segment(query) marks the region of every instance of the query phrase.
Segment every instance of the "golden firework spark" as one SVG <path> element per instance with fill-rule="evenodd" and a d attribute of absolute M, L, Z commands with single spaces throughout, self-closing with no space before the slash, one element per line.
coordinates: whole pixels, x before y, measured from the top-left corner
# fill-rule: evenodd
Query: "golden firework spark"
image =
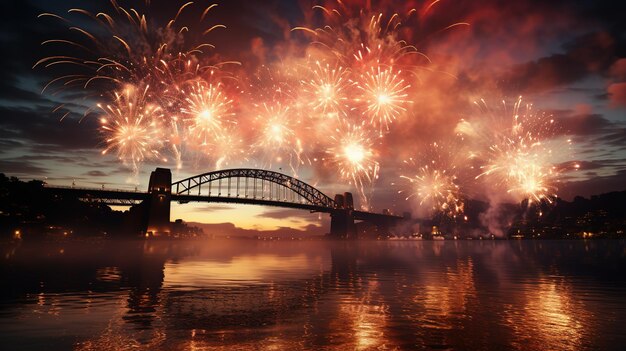
<path fill-rule="evenodd" d="M 325 152 L 331 156 L 331 162 L 338 171 L 342 179 L 344 179 L 355 185 L 362 201 L 362 208 L 368 208 L 369 206 L 365 188 L 378 178 L 378 174 L 380 166 L 377 160 L 377 154 L 374 148 L 374 143 L 367 130 L 361 125 L 344 125 L 343 127 L 336 130 L 336 134 L 331 137 L 332 144 Z"/>
<path fill-rule="evenodd" d="M 41 45 L 63 48 L 65 52 L 42 58 L 34 66 L 54 67 L 59 65 L 73 67 L 76 71 L 71 74 L 56 77 L 47 84 L 44 90 L 54 84 L 63 89 L 76 86 L 87 88 L 98 82 L 111 82 L 114 89 L 120 89 L 124 84 L 144 82 L 156 88 L 163 77 L 173 73 L 180 74 L 200 70 L 202 65 L 196 62 L 196 58 L 215 46 L 205 41 L 207 33 L 226 26 L 221 25 L 209 25 L 205 20 L 207 13 L 217 5 L 195 9 L 202 14 L 199 21 L 183 22 L 182 12 L 191 12 L 196 5 L 192 2 L 188 2 L 179 7 L 174 16 L 162 26 L 148 16 L 133 8 L 129 9 L 120 6 L 117 1 L 110 1 L 110 11 L 104 10 L 95 14 L 80 8 L 69 9 L 67 17 L 49 13 L 43 13 L 38 17 L 71 23 L 66 37 L 46 40 Z M 73 56 L 65 53 L 77 53 Z M 145 10 L 149 9 L 148 3 Z"/>
<path fill-rule="evenodd" d="M 223 132 L 216 141 L 215 154 L 215 169 L 222 169 L 227 166 L 234 164 L 240 164 L 248 161 L 248 154 L 250 150 L 250 146 L 246 142 L 238 133 L 235 128 L 230 128 Z"/>
<path fill-rule="evenodd" d="M 185 98 L 186 106 L 182 107 L 180 111 L 182 115 L 184 124 L 188 127 L 188 137 L 195 142 L 196 146 L 205 149 L 209 146 L 213 145 L 222 135 L 229 124 L 235 123 L 233 117 L 235 114 L 232 107 L 233 101 L 227 97 L 223 90 L 221 83 L 208 83 L 202 80 L 198 80 L 191 84 Z"/>
<path fill-rule="evenodd" d="M 410 190 L 406 191 L 408 195 L 405 199 L 418 198 L 420 206 L 429 206 L 433 211 L 448 214 L 453 217 L 464 212 L 464 204 L 460 196 L 460 191 L 459 186 L 455 184 L 456 176 L 448 174 L 446 170 L 440 170 L 426 165 L 418 169 L 417 173 L 411 176 L 399 176 L 410 183 Z"/>
<path fill-rule="evenodd" d="M 482 161 L 481 172 L 476 178 L 486 177 L 494 184 L 503 188 L 518 201 L 528 200 L 529 204 L 536 202 L 552 203 L 557 196 L 557 183 L 562 172 L 567 171 L 571 164 L 576 169 L 575 163 L 560 162 L 559 158 L 564 150 L 569 149 L 570 139 L 561 141 L 553 139 L 556 134 L 554 121 L 551 117 L 544 114 L 533 112 L 531 104 L 523 104 L 521 97 L 514 103 L 512 112 L 507 112 L 506 103 L 495 115 L 489 109 L 484 100 L 476 103 L 485 114 L 480 120 L 472 122 L 462 121 L 456 129 L 476 142 L 474 157 Z M 554 152 L 550 145 L 555 143 L 559 144 L 566 143 L 558 146 L 559 152 Z M 567 165 L 563 168 L 558 164 Z"/>
<path fill-rule="evenodd" d="M 407 91 L 411 86 L 400 77 L 401 71 L 395 71 L 391 68 L 383 69 L 379 66 L 361 76 L 356 86 L 360 90 L 361 96 L 356 101 L 363 104 L 363 114 L 369 117 L 371 123 L 379 126 L 380 136 L 383 134 L 383 128 L 389 130 L 389 124 L 399 116 L 407 111 L 407 107 L 411 102 L 408 97 Z"/>
<path fill-rule="evenodd" d="M 323 64 L 318 61 L 316 61 L 314 66 L 310 68 L 312 77 L 302 81 L 303 91 L 308 106 L 312 107 L 315 112 L 320 116 L 324 118 L 340 118 L 346 116 L 346 112 L 349 108 L 348 90 L 354 84 L 349 80 L 349 71 L 340 66 L 332 68 L 329 63 Z"/>
<path fill-rule="evenodd" d="M 273 164 L 280 164 L 286 161 L 295 177 L 301 164 L 303 164 L 303 148 L 302 143 L 295 131 L 300 122 L 293 115 L 291 107 L 281 104 L 278 100 L 271 104 L 265 103 L 257 107 L 258 111 L 258 115 L 254 122 L 257 129 L 257 134 L 256 141 L 253 145 L 253 149 L 261 156 L 264 166 L 271 168 Z"/>
<path fill-rule="evenodd" d="M 457 165 L 462 164 L 457 144 L 450 144 L 432 143 L 422 151 L 421 156 L 402 161 L 405 175 L 400 175 L 402 189 L 397 192 L 406 195 L 405 200 L 417 200 L 420 207 L 428 208 L 434 213 L 442 213 L 454 218 L 464 213 L 464 203 L 461 186 L 464 182 L 464 178 L 459 176 L 461 172 Z"/>
<path fill-rule="evenodd" d="M 116 152 L 118 157 L 124 164 L 132 166 L 134 173 L 138 171 L 138 164 L 145 159 L 161 159 L 159 150 L 162 145 L 162 131 L 158 124 L 163 112 L 160 107 L 146 103 L 146 96 L 150 86 L 147 86 L 143 89 L 128 85 L 121 93 L 115 93 L 114 103 L 110 105 L 97 105 L 106 114 L 100 119 L 101 127 L 107 146 L 101 153 L 105 154 L 112 150 Z"/>

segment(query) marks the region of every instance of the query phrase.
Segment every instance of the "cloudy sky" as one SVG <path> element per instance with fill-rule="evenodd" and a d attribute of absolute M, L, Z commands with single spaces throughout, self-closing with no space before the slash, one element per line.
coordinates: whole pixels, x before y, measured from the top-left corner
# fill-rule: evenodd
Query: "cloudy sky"
<path fill-rule="evenodd" d="M 410 108 L 392 124 L 384 140 L 376 143 L 380 174 L 368 190 L 374 210 L 389 207 L 399 211 L 414 208 L 415 204 L 407 203 L 392 184 L 397 182 L 401 161 L 419 154 L 430 143 L 452 140 L 458 121 L 480 119 L 483 112 L 472 103 L 483 98 L 489 106 L 498 106 L 502 100 L 515 101 L 519 96 L 533 104 L 533 110 L 555 120 L 558 130 L 554 138 L 565 136 L 572 139 L 573 147 L 560 151 L 560 161 L 578 161 L 580 170 L 562 174 L 557 193 L 564 199 L 626 189 L 626 24 L 623 20 L 626 6 L 623 2 L 599 1 L 512 1 L 498 0 L 476 1 L 344 1 L 342 22 L 347 23 L 360 15 L 382 13 L 386 19 L 396 12 L 404 15 L 414 7 L 420 15 L 398 27 L 393 38 L 404 40 L 430 58 L 427 63 L 422 62 L 410 89 Z M 149 172 L 158 166 L 175 168 L 174 164 L 149 160 L 141 164 L 138 176 L 112 154 L 100 154 L 106 146 L 99 131 L 98 113 L 82 114 L 99 99 L 78 89 L 41 93 L 46 83 L 60 74 L 55 67 L 32 67 L 38 60 L 60 52 L 41 43 L 48 39 L 65 38 L 72 24 L 37 15 L 44 13 L 67 14 L 68 9 L 85 6 L 84 1 L 23 0 L 2 2 L 0 38 L 3 47 L 0 67 L 0 172 L 24 179 L 44 179 L 51 184 L 121 188 L 146 188 Z M 290 29 L 300 26 L 323 26 L 324 19 L 313 8 L 319 1 L 267 1 L 223 0 L 209 15 L 211 23 L 226 25 L 208 40 L 216 46 L 210 59 L 240 61 L 236 75 L 251 75 L 263 65 L 271 69 L 300 60 L 311 53 L 311 35 Z M 312 224 L 323 224 L 318 216 L 251 206 L 241 207 L 198 205 L 174 206 L 173 217 L 200 222 L 232 222 L 243 228 L 273 229 L 283 226 L 302 228 Z M 299 168 L 299 177 L 329 194 L 352 190 L 352 186 L 330 170 L 313 164 Z M 170 2 L 151 0 L 149 4 L 117 0 L 120 5 L 136 6 L 156 23 L 167 21 L 179 9 Z M 175 180 L 215 169 L 214 161 L 195 158 L 173 173 Z M 109 1 L 93 1 L 87 5 L 92 13 L 111 10 Z M 258 166 L 257 161 L 248 159 L 228 166 Z M 252 126 L 241 122 L 237 125 L 246 133 Z M 329 8 L 339 7 L 336 2 L 329 1 L 321 3 Z M 241 114 L 250 113 L 251 106 L 236 111 Z M 473 196 L 481 197 L 481 190 L 474 190 Z M 444 30 L 448 25 L 463 24 Z"/>

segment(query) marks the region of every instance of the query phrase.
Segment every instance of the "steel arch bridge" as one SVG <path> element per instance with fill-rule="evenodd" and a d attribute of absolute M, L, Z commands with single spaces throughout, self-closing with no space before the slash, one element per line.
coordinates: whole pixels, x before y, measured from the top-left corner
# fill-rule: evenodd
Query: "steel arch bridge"
<path fill-rule="evenodd" d="M 328 212 L 341 207 L 331 198 L 312 186 L 300 180 L 284 174 L 268 170 L 239 168 L 214 171 L 194 176 L 172 183 L 171 188 L 172 200 L 181 202 L 198 201 L 207 201 L 258 204 L 274 206 L 301 208 L 316 211 Z"/>

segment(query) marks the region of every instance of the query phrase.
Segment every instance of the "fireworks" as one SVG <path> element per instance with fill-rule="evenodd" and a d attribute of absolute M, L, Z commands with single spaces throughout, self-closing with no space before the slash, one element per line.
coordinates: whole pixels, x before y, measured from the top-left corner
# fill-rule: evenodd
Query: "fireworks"
<path fill-rule="evenodd" d="M 377 179 L 379 170 L 379 165 L 376 152 L 374 148 L 374 143 L 362 125 L 347 125 L 340 129 L 337 129 L 336 134 L 331 138 L 333 145 L 327 149 L 326 153 L 330 155 L 332 162 L 336 167 L 342 179 L 347 179 L 356 186 L 362 201 L 362 208 L 368 208 L 367 197 L 365 193 L 365 186 Z"/>
<path fill-rule="evenodd" d="M 438 143 L 432 143 L 423 152 L 418 159 L 410 158 L 402 162 L 405 174 L 400 176 L 402 190 L 397 192 L 406 195 L 405 201 L 417 201 L 418 207 L 427 208 L 434 213 L 442 213 L 451 217 L 455 217 L 464 213 L 464 205 L 461 184 L 467 184 L 459 174 L 463 173 L 457 165 L 462 164 L 462 158 L 458 151 L 458 146 L 443 145 Z"/>
<path fill-rule="evenodd" d="M 314 6 L 313 10 L 319 10 L 324 15 L 325 21 L 323 25 L 313 29 L 306 27 L 297 27 L 293 30 L 299 30 L 315 35 L 311 46 L 319 51 L 324 56 L 339 61 L 342 65 L 353 68 L 366 67 L 376 64 L 383 64 L 390 65 L 399 63 L 407 56 L 415 54 L 423 59 L 428 60 L 426 56 L 422 54 L 413 46 L 398 38 L 399 29 L 402 25 L 403 18 L 408 18 L 411 14 L 402 15 L 395 13 L 388 18 L 379 13 L 365 11 L 361 8 L 352 11 L 338 2 L 339 7 L 333 8 L 329 6 Z"/>
<path fill-rule="evenodd" d="M 232 100 L 227 97 L 224 92 L 220 83 L 214 84 L 207 83 L 199 80 L 190 85 L 188 92 L 183 91 L 183 95 L 187 96 L 185 99 L 186 106 L 182 107 L 180 111 L 183 117 L 183 123 L 187 126 L 190 140 L 193 140 L 193 144 L 202 148 L 212 145 L 222 134 L 229 123 L 235 123 L 231 118 L 235 115 L 232 111 Z"/>
<path fill-rule="evenodd" d="M 264 104 L 258 107 L 258 115 L 254 122 L 258 129 L 257 139 L 253 146 L 256 151 L 260 154 L 266 167 L 272 167 L 272 164 L 281 163 L 286 159 L 291 168 L 293 176 L 297 175 L 298 168 L 302 162 L 302 156 L 303 150 L 301 141 L 297 137 L 295 129 L 298 122 L 293 116 L 290 107 L 276 102 L 272 104 Z"/>
<path fill-rule="evenodd" d="M 459 195 L 459 186 L 455 184 L 456 176 L 447 174 L 445 170 L 440 170 L 431 168 L 427 165 L 419 168 L 417 174 L 410 176 L 400 176 L 409 182 L 412 189 L 406 200 L 409 200 L 414 197 L 419 198 L 419 206 L 429 205 L 433 211 L 445 213 L 454 216 L 463 212 L 464 205 Z"/>
<path fill-rule="evenodd" d="M 235 128 L 230 128 L 223 132 L 216 141 L 214 153 L 216 158 L 215 165 L 215 169 L 222 169 L 233 163 L 240 163 L 248 161 L 248 156 L 249 146 L 246 145 L 245 141 L 237 132 Z"/>
<path fill-rule="evenodd" d="M 204 6 L 190 1 L 175 9 L 171 18 L 161 24 L 150 17 L 149 2 L 145 3 L 145 14 L 139 9 L 122 7 L 117 1 L 110 1 L 110 11 L 104 10 L 95 14 L 83 9 L 70 9 L 67 16 L 44 13 L 40 17 L 72 23 L 65 38 L 56 38 L 45 41 L 42 45 L 62 48 L 64 53 L 43 58 L 34 65 L 48 67 L 67 66 L 71 73 L 55 77 L 43 89 L 54 89 L 53 94 L 63 89 L 81 88 L 86 97 L 93 95 L 105 98 L 110 95 L 116 95 L 112 105 L 126 103 L 119 98 L 125 94 L 109 94 L 108 91 L 125 91 L 127 85 L 150 87 L 150 95 L 141 96 L 143 103 L 155 111 L 140 111 L 141 118 L 118 121 L 105 127 L 136 135 L 137 140 L 148 134 L 158 134 L 161 143 L 142 141 L 133 146 L 130 140 L 136 139 L 129 136 L 123 146 L 118 139 L 107 134 L 107 150 L 115 148 L 125 164 L 132 164 L 134 173 L 147 152 L 153 154 L 170 149 L 179 169 L 182 165 L 183 150 L 201 149 L 205 151 L 222 136 L 215 134 L 232 121 L 232 100 L 226 97 L 221 83 L 213 83 L 214 77 L 221 67 L 231 62 L 212 62 L 206 55 L 215 46 L 205 41 L 210 32 L 225 26 L 211 23 L 208 15 L 215 4 Z M 112 113 L 115 108 L 107 109 L 106 113 Z M 132 109 L 142 108 L 133 103 Z M 117 110 L 131 109 L 130 105 Z"/>
<path fill-rule="evenodd" d="M 361 81 L 356 85 L 362 91 L 362 98 L 356 100 L 364 104 L 364 115 L 369 116 L 370 122 L 380 126 L 380 134 L 381 138 L 383 125 L 388 130 L 388 124 L 394 120 L 402 113 L 407 111 L 406 105 L 409 105 L 407 90 L 410 86 L 404 80 L 399 77 L 400 72 L 394 72 L 391 68 L 382 70 L 380 66 L 361 77 Z"/>
<path fill-rule="evenodd" d="M 505 188 L 516 200 L 527 199 L 530 203 L 544 201 L 551 203 L 556 196 L 556 187 L 554 183 L 558 175 L 557 168 L 549 160 L 550 152 L 539 143 L 531 145 L 524 144 L 522 140 L 509 140 L 504 141 L 501 145 L 491 145 L 489 153 L 489 159 L 483 168 L 484 172 L 477 176 L 477 179 L 484 176 L 493 180 Z"/>
<path fill-rule="evenodd" d="M 162 110 L 157 106 L 151 105 L 146 102 L 146 95 L 149 89 L 148 85 L 142 90 L 129 85 L 122 93 L 115 93 L 114 105 L 98 105 L 105 114 L 101 119 L 102 130 L 107 146 L 101 153 L 105 154 L 111 150 L 115 151 L 118 157 L 124 164 L 131 165 L 134 172 L 138 171 L 137 165 L 146 158 L 158 159 L 160 155 L 159 150 L 162 138 L 161 131 L 156 122 L 162 115 Z"/>
<path fill-rule="evenodd" d="M 204 41 L 205 35 L 215 29 L 225 27 L 221 25 L 211 25 L 206 22 L 207 14 L 215 5 L 211 5 L 203 9 L 198 8 L 194 9 L 201 14 L 200 21 L 183 22 L 181 14 L 193 11 L 193 2 L 189 2 L 179 7 L 172 18 L 163 27 L 151 21 L 149 15 L 142 14 L 134 8 L 128 9 L 118 5 L 117 1 L 110 1 L 111 11 L 94 14 L 84 9 L 69 9 L 67 18 L 52 13 L 43 13 L 39 17 L 76 24 L 70 26 L 67 38 L 56 38 L 44 41 L 42 45 L 64 48 L 63 54 L 48 56 L 38 61 L 34 66 L 43 65 L 47 67 L 62 65 L 73 67 L 76 73 L 56 77 L 47 84 L 44 90 L 53 84 L 63 88 L 75 87 L 101 89 L 116 89 L 125 84 L 143 82 L 154 87 L 168 74 L 178 75 L 203 70 L 199 66 L 190 64 L 196 57 L 204 54 L 206 50 L 213 48 L 211 44 Z M 95 83 L 106 82 L 110 84 L 100 85 Z M 188 61 L 189 65 L 179 64 Z M 75 54 L 68 56 L 67 52 Z"/>
<path fill-rule="evenodd" d="M 475 179 L 488 178 L 490 182 L 505 189 L 516 201 L 527 200 L 531 203 L 536 202 L 544 202 L 551 203 L 556 196 L 556 183 L 560 174 L 563 170 L 556 166 L 559 160 L 547 140 L 554 137 L 555 133 L 554 120 L 542 114 L 535 114 L 530 104 L 523 105 L 521 97 L 514 104 L 513 111 L 509 114 L 504 103 L 500 114 L 484 117 L 474 124 L 464 121 L 457 127 L 458 131 L 468 136 L 475 144 L 476 151 L 473 156 L 482 163 L 481 172 Z M 485 102 L 481 101 L 479 105 L 488 116 L 490 112 Z M 561 150 L 569 148 L 560 146 Z"/>
<path fill-rule="evenodd" d="M 317 113 L 323 118 L 341 118 L 345 117 L 349 108 L 349 101 L 348 96 L 349 88 L 353 85 L 349 79 L 349 72 L 344 68 L 340 66 L 333 68 L 328 64 L 323 65 L 317 60 L 312 69 L 312 77 L 302 82 L 304 95 L 306 95 L 308 104 Z"/>

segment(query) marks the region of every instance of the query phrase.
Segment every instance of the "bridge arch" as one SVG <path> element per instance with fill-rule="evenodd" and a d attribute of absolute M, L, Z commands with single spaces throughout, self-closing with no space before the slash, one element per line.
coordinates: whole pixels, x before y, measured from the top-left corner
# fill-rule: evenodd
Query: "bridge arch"
<path fill-rule="evenodd" d="M 210 196 L 217 182 L 218 197 L 240 197 L 259 199 L 272 199 L 287 202 L 303 204 L 331 209 L 338 208 L 335 201 L 314 187 L 293 177 L 280 173 L 268 170 L 239 168 L 208 172 L 172 183 L 171 188 L 173 194 L 180 195 L 201 195 L 202 190 L 207 188 Z M 222 195 L 224 179 L 225 181 L 226 196 Z"/>

